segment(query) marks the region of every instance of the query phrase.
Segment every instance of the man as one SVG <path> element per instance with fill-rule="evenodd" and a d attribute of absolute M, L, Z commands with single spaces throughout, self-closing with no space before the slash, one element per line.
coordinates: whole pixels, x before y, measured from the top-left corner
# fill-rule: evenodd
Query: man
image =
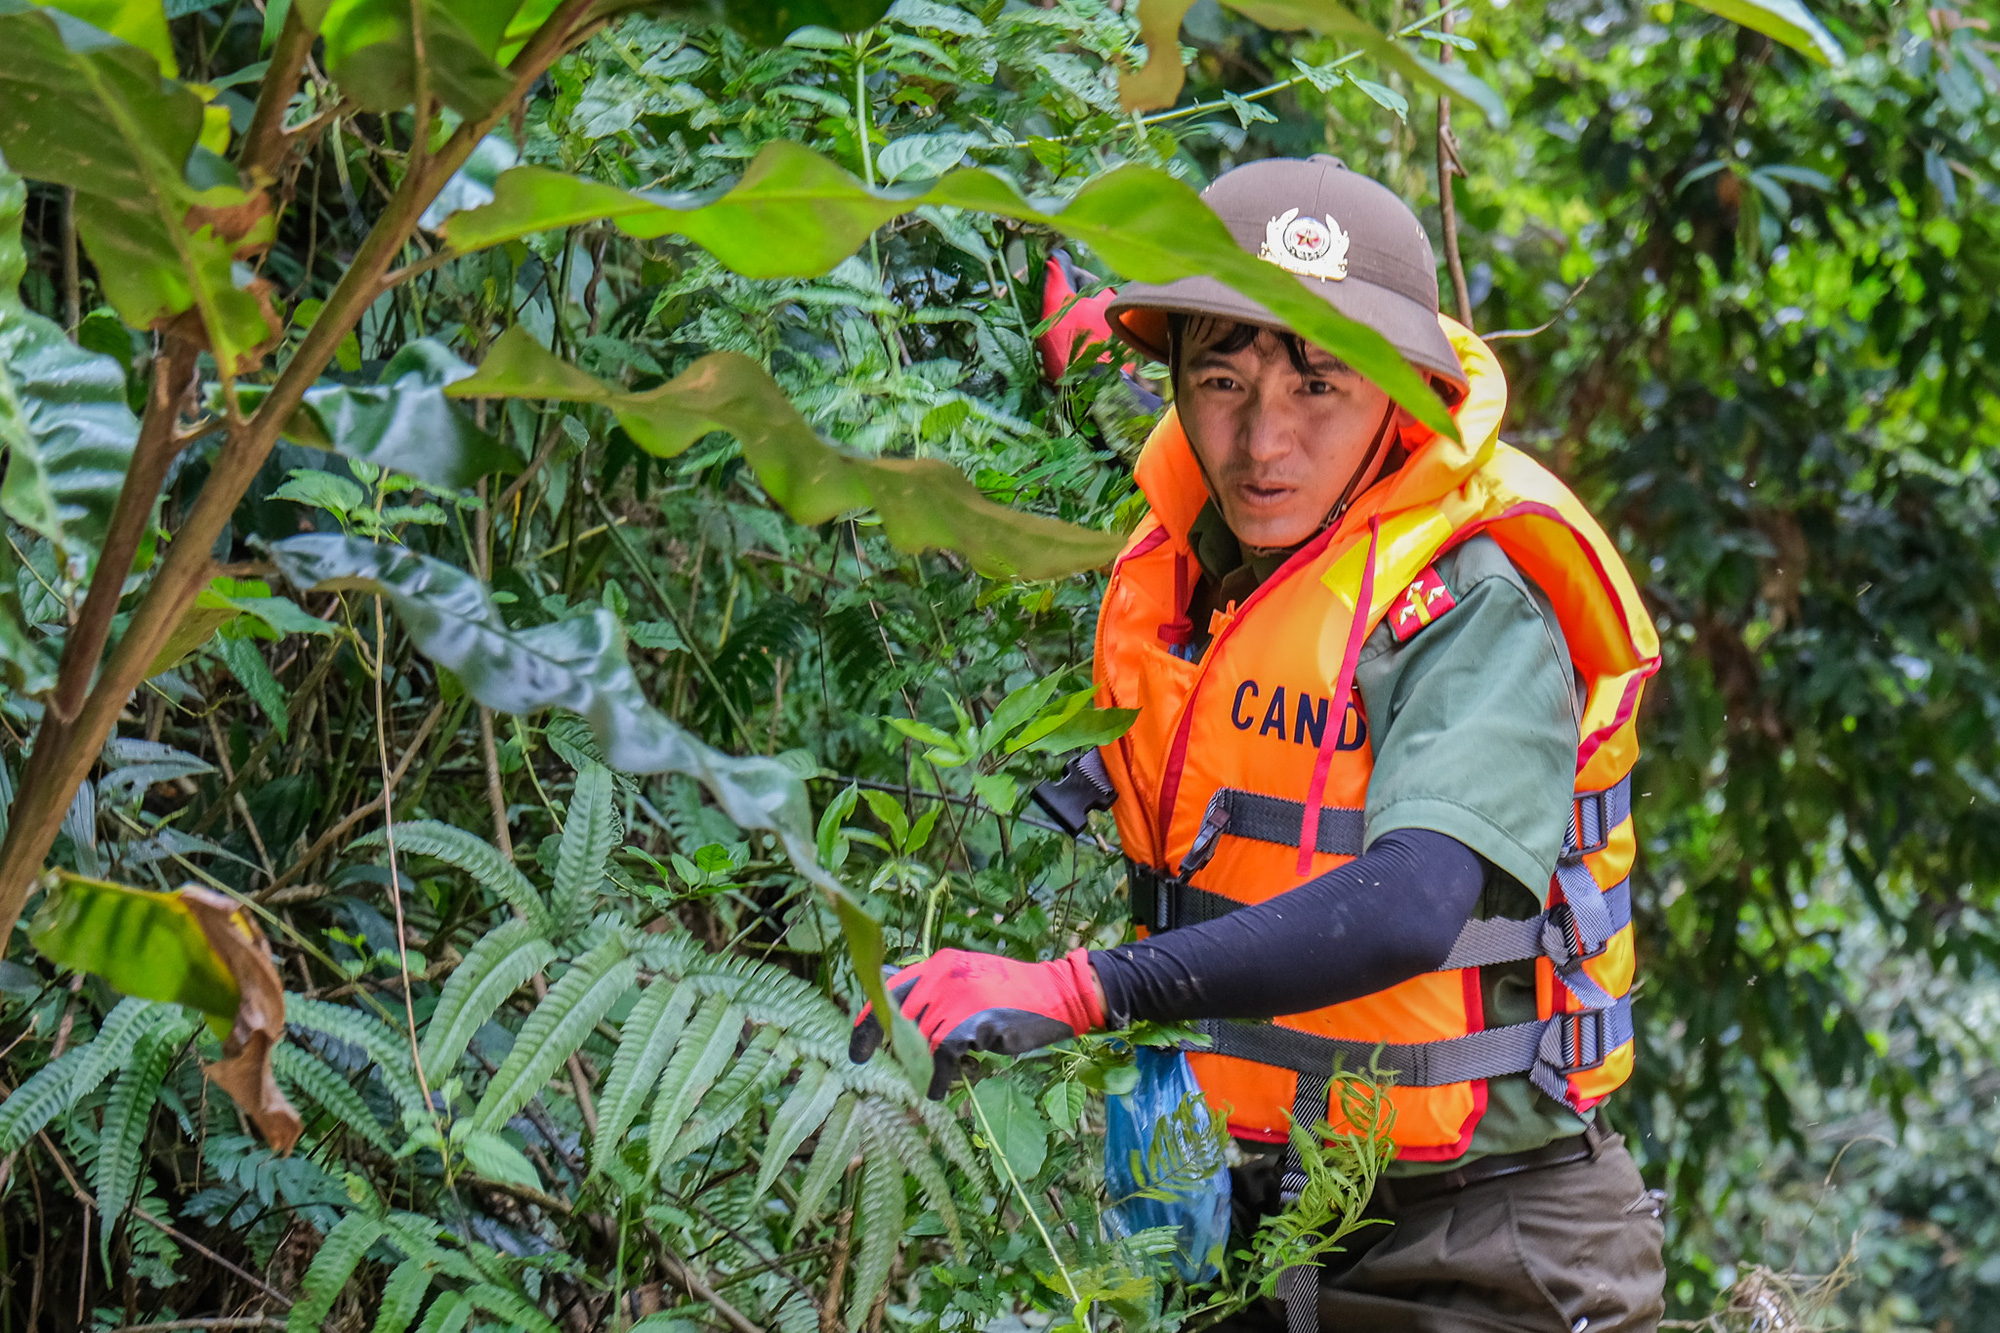
<path fill-rule="evenodd" d="M 1259 162 L 1224 174 L 1203 196 L 1241 243 L 1392 343 L 1450 405 L 1463 442 L 1436 437 L 1338 359 L 1292 335 L 1265 310 L 1211 279 L 1126 289 L 1106 310 L 1117 335 L 1169 367 L 1175 398 L 1136 468 L 1151 510 L 1112 570 L 1095 645 L 1100 704 L 1140 710 L 1133 728 L 1069 779 L 1101 784 L 1123 838 L 1139 942 L 1035 965 L 949 949 L 897 974 L 890 988 L 938 1051 L 938 1096 L 969 1048 L 1020 1053 L 1081 1031 L 1143 1020 L 1201 1020 L 1214 1045 L 1190 1057 L 1207 1095 L 1256 1159 L 1235 1174 L 1239 1196 L 1268 1209 L 1303 1182 L 1284 1150 L 1289 1122 L 1344 1124 L 1327 1091 L 1333 1068 L 1391 1070 L 1396 1153 L 1370 1209 L 1392 1225 L 1365 1229 L 1324 1267 L 1284 1274 L 1285 1312 L 1248 1311 L 1231 1328 L 1596 1332 L 1655 1328 L 1663 1307 L 1659 1204 L 1594 1109 L 1631 1071 L 1630 786 L 1639 687 L 1658 666 L 1657 638 L 1613 544 L 1558 480 L 1496 438 L 1506 401 L 1501 369 L 1474 334 L 1439 314 L 1435 261 L 1419 221 L 1394 194 L 1327 157 Z M 854 1052 L 865 1059 L 881 1031 L 864 1013 Z"/>

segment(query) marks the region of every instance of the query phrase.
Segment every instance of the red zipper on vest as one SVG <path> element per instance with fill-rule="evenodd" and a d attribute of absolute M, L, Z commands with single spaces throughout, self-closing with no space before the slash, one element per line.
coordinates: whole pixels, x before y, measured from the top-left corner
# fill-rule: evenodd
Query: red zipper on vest
<path fill-rule="evenodd" d="M 1338 533 L 1331 527 L 1306 544 L 1247 597 L 1202 656 L 1197 675 L 1184 700 L 1162 775 L 1159 795 L 1155 807 L 1157 822 L 1157 845 L 1163 867 L 1169 859 L 1170 829 L 1186 758 L 1195 705 L 1210 668 L 1219 655 L 1221 647 L 1247 619 L 1249 614 L 1269 593 L 1323 553 Z M 1329 735 L 1339 731 L 1338 725 L 1329 728 Z M 1344 716 L 1336 711 L 1333 718 Z M 1180 612 L 1185 619 L 1185 606 Z"/>
<path fill-rule="evenodd" d="M 1320 818 L 1319 812 L 1335 748 L 1344 729 L 1346 711 L 1372 608 L 1380 527 L 1379 515 L 1370 517 L 1367 553 L 1330 708 L 1335 724 L 1329 726 L 1320 746 L 1304 800 L 1296 873 L 1301 877 L 1310 873 Z"/>

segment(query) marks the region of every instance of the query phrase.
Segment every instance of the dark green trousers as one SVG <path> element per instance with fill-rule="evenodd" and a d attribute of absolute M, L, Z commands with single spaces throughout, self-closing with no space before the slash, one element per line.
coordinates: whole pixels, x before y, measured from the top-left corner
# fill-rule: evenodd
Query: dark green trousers
<path fill-rule="evenodd" d="M 1620 1136 L 1606 1136 L 1593 1158 L 1502 1177 L 1412 1202 L 1398 1201 L 1393 1180 L 1379 1188 L 1369 1212 L 1384 1221 L 1349 1236 L 1346 1251 L 1330 1256 L 1322 1272 L 1319 1303 L 1321 1333 L 1652 1333 L 1663 1314 L 1664 1271 L 1659 1197 L 1647 1190 Z M 1275 1155 L 1236 1171 L 1240 1223 L 1254 1224 L 1254 1214 L 1275 1205 Z M 1285 1333 L 1284 1307 L 1272 1299 L 1213 1326 L 1227 1333 Z"/>

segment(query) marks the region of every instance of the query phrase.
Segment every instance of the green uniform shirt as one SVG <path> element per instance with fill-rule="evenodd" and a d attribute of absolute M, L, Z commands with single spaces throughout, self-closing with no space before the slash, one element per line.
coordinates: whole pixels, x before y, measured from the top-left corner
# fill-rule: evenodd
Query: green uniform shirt
<path fill-rule="evenodd" d="M 1364 818 L 1366 844 L 1398 828 L 1424 828 L 1454 837 L 1483 858 L 1487 871 L 1477 915 L 1525 917 L 1542 910 L 1569 821 L 1581 705 L 1561 626 L 1545 596 L 1518 571 L 1491 537 L 1477 536 L 1439 558 L 1433 567 L 1456 601 L 1455 607 L 1399 644 L 1385 622 L 1370 635 L 1357 662 L 1356 685 L 1370 728 L 1375 753 Z M 1480 1156 L 1527 1151 L 1581 1132 L 1587 1119 L 1547 1098 L 1523 1075 L 1488 1081 L 1488 1105 L 1465 1155 L 1450 1162 L 1392 1163 L 1390 1175 L 1415 1175 L 1450 1170 Z M 1283 562 L 1281 556 L 1248 563 L 1211 502 L 1195 522 L 1190 538 L 1216 605 L 1239 599 Z M 1532 961 L 1482 969 L 1483 1000 L 1488 1028 L 1536 1020 L 1537 1011 Z"/>

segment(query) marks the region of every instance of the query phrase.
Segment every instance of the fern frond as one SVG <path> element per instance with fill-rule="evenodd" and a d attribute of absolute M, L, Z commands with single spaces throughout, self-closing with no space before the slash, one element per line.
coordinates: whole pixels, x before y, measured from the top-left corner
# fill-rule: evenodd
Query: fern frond
<path fill-rule="evenodd" d="M 836 1102 L 820 1131 L 819 1139 L 798 1192 L 791 1235 L 793 1242 L 819 1214 L 829 1193 L 838 1181 L 851 1159 L 853 1146 L 860 1133 L 855 1111 L 857 1099 L 850 1094 L 843 1094 Z"/>
<path fill-rule="evenodd" d="M 406 1260 L 395 1268 L 382 1286 L 378 1315 L 370 1333 L 403 1333 L 416 1318 L 431 1284 L 433 1269 L 425 1260 L 413 1257 Z"/>
<path fill-rule="evenodd" d="M 693 990 L 662 976 L 648 985 L 621 1026 L 621 1039 L 598 1105 L 599 1122 L 593 1147 L 593 1164 L 600 1170 L 638 1114 L 678 1042 L 697 995 Z"/>
<path fill-rule="evenodd" d="M 735 1126 L 790 1070 L 796 1059 L 796 1052 L 785 1048 L 782 1030 L 772 1027 L 758 1029 L 749 1045 L 718 1084 L 700 1101 L 693 1119 L 682 1129 L 662 1160 L 663 1164 L 675 1162 L 708 1145 Z"/>
<path fill-rule="evenodd" d="M 795 1290 L 788 1287 L 782 1293 L 778 1307 L 768 1318 L 768 1322 L 780 1333 L 817 1333 L 821 1326 L 818 1308 Z M 643 1322 L 634 1326 L 630 1333 L 676 1333 L 684 1325 L 661 1325 L 649 1331 Z"/>
<path fill-rule="evenodd" d="M 515 1292 L 493 1284 L 480 1284 L 469 1288 L 466 1293 L 467 1300 L 476 1307 L 499 1317 L 507 1328 L 534 1333 L 558 1333 L 557 1326 L 529 1301 Z"/>
<path fill-rule="evenodd" d="M 1205 1193 L 1215 1173 L 1223 1167 L 1228 1139 L 1226 1125 L 1208 1113 L 1207 1103 L 1198 1091 L 1191 1091 L 1165 1116 L 1155 1122 L 1145 1153 L 1133 1148 L 1130 1155 L 1136 1189 L 1132 1197 L 1171 1202 Z"/>
<path fill-rule="evenodd" d="M 158 1026 L 179 1017 L 178 1007 L 167 1003 L 125 997 L 116 1005 L 100 1024 L 96 1037 L 80 1050 L 87 1055 L 75 1074 L 74 1096 L 79 1098 L 93 1090 L 128 1060 L 138 1041 Z"/>
<path fill-rule="evenodd" d="M 917 1180 L 925 1201 L 942 1221 L 955 1248 L 963 1249 L 964 1238 L 949 1182 L 941 1163 L 924 1138 L 894 1109 L 880 1103 L 864 1103 L 860 1111 L 866 1118 L 866 1131 L 875 1142 L 895 1154 L 910 1175 Z"/>
<path fill-rule="evenodd" d="M 683 930 L 655 933 L 645 933 L 634 945 L 635 954 L 645 968 L 677 981 L 684 979 L 708 958 L 706 951 L 692 934 Z"/>
<path fill-rule="evenodd" d="M 0 1104 L 0 1156 L 17 1151 L 58 1116 L 66 1113 L 128 1060 L 136 1043 L 155 1025 L 173 1014 L 174 1006 L 130 998 L 123 999 L 104 1019 L 95 1038 L 55 1059 L 36 1072 Z"/>
<path fill-rule="evenodd" d="M 120 1072 L 105 1105 L 92 1176 L 101 1223 L 99 1230 L 102 1258 L 109 1272 L 111 1243 L 116 1225 L 131 1201 L 144 1169 L 145 1140 L 165 1074 L 193 1027 L 193 1021 L 179 1016 L 148 1031 L 135 1045 L 131 1058 Z"/>
<path fill-rule="evenodd" d="M 574 930 L 600 889 L 609 856 L 622 835 L 614 806 L 615 785 L 609 768 L 591 762 L 581 770 L 576 781 L 558 851 L 552 893 L 551 914 L 558 936 Z"/>
<path fill-rule="evenodd" d="M 721 1070 L 735 1054 L 744 1020 L 741 1010 L 721 996 L 709 998 L 687 1026 L 675 1052 L 661 1076 L 648 1129 L 649 1158 L 648 1179 L 655 1178 L 665 1162 L 668 1151 L 701 1098 L 705 1095 Z"/>
<path fill-rule="evenodd" d="M 987 1160 L 975 1150 L 961 1123 L 943 1102 L 934 1102 L 917 1097 L 915 1107 L 933 1142 L 941 1149 L 948 1160 L 984 1188 L 992 1179 Z M 899 1091 L 913 1093 L 906 1080 L 898 1078 Z"/>
<path fill-rule="evenodd" d="M 422 1038 L 421 1051 L 424 1067 L 440 1079 L 450 1076 L 474 1035 L 522 985 L 543 972 L 557 953 L 530 920 L 516 919 L 504 923 L 474 944 L 447 980 Z"/>
<path fill-rule="evenodd" d="M 79 1092 L 74 1091 L 79 1070 L 90 1061 L 87 1047 L 71 1049 L 38 1070 L 0 1104 L 0 1156 L 15 1153 L 57 1116 L 71 1109 L 89 1089 Z"/>
<path fill-rule="evenodd" d="M 287 1333 L 318 1333 L 349 1278 L 369 1247 L 383 1234 L 381 1221 L 362 1213 L 347 1213 L 329 1232 L 307 1269 L 297 1303 L 293 1305 L 287 1316 Z"/>
<path fill-rule="evenodd" d="M 813 986 L 781 968 L 751 957 L 701 954 L 688 960 L 685 976 L 689 984 L 706 994 L 727 995 L 736 1002 L 752 1024 L 781 1027 L 802 1053 L 827 1064 L 846 1064 L 850 1025 L 846 1014 Z"/>
<path fill-rule="evenodd" d="M 313 1052 L 292 1043 L 281 1043 L 272 1049 L 273 1070 L 280 1082 L 310 1105 L 316 1106 L 341 1126 L 355 1133 L 380 1150 L 393 1155 L 395 1147 L 387 1132 L 360 1096 L 341 1074 Z"/>
<path fill-rule="evenodd" d="M 853 1232 L 858 1240 L 853 1268 L 852 1289 L 846 1319 L 852 1328 L 864 1323 L 876 1299 L 885 1285 L 905 1227 L 905 1195 L 903 1165 L 897 1156 L 864 1127 L 867 1150 L 861 1170 Z"/>
<path fill-rule="evenodd" d="M 824 1122 L 841 1090 L 838 1081 L 828 1076 L 828 1066 L 815 1060 L 808 1060 L 786 1101 L 774 1117 L 762 1149 L 763 1159 L 751 1196 L 753 1203 L 768 1191 L 801 1143 Z"/>
<path fill-rule="evenodd" d="M 374 1064 L 374 1070 L 401 1110 L 428 1113 L 413 1074 L 407 1040 L 384 1023 L 360 1011 L 288 992 L 285 997 L 287 1023 L 329 1036 L 360 1048 Z"/>
<path fill-rule="evenodd" d="M 467 1281 L 482 1281 L 486 1276 L 469 1255 L 456 1249 L 447 1248 L 439 1242 L 446 1229 L 436 1219 L 404 1211 L 392 1211 L 383 1218 L 385 1230 L 384 1239 L 400 1250 L 408 1259 L 420 1260 L 440 1273 Z"/>
<path fill-rule="evenodd" d="M 455 1291 L 444 1291 L 432 1304 L 419 1328 L 418 1333 L 462 1333 L 470 1319 L 474 1308 L 465 1298 Z"/>
<path fill-rule="evenodd" d="M 636 963 L 626 955 L 622 941 L 613 936 L 582 957 L 547 993 L 523 1026 L 505 1060 L 493 1076 L 472 1117 L 475 1128 L 497 1130 L 538 1092 L 556 1068 L 581 1045 L 583 1038 L 636 980 Z"/>
<path fill-rule="evenodd" d="M 515 864 L 488 843 L 463 829 L 433 820 L 402 822 L 394 825 L 394 836 L 399 853 L 423 855 L 445 863 L 470 875 L 477 883 L 497 894 L 544 935 L 550 933 L 551 916 L 539 893 Z M 360 848 L 382 845 L 385 839 L 380 829 L 357 838 L 349 847 Z"/>

